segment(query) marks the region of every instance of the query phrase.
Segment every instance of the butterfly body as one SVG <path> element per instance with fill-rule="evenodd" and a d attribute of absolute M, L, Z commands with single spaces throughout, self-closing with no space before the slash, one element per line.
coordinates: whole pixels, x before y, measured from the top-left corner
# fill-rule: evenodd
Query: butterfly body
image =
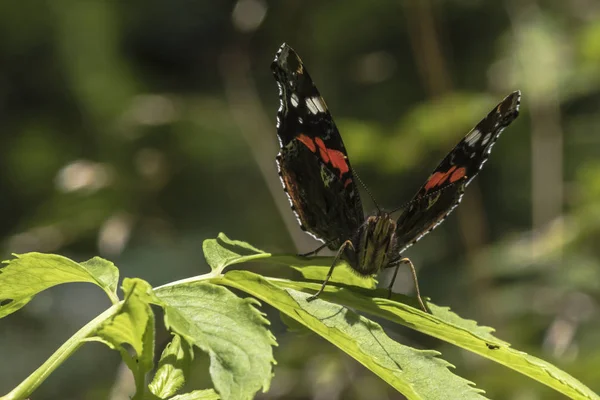
<path fill-rule="evenodd" d="M 321 289 L 315 296 L 321 294 L 339 258 L 345 260 L 356 273 L 365 276 L 373 275 L 383 269 L 405 263 L 411 266 L 420 301 L 414 268 L 409 260 L 402 257 L 402 252 L 440 224 L 461 201 L 465 188 L 477 174 L 487 159 L 493 145 L 500 134 L 518 115 L 520 92 L 512 92 L 469 132 L 441 162 L 409 202 L 397 220 L 381 210 L 365 219 L 355 177 L 342 138 L 324 101 L 299 57 L 291 47 L 283 43 L 272 64 L 272 69 L 279 88 L 280 106 L 277 115 L 277 132 L 280 144 L 280 152 L 276 158 L 282 183 L 301 228 L 338 253 Z"/>
<path fill-rule="evenodd" d="M 377 273 L 381 270 L 387 268 L 391 262 L 398 258 L 399 254 L 396 250 L 396 222 L 386 213 L 380 213 L 377 215 L 368 217 L 365 222 L 359 229 L 357 234 L 353 241 L 353 250 L 346 252 L 344 258 L 357 273 L 364 276 L 369 276 Z"/>

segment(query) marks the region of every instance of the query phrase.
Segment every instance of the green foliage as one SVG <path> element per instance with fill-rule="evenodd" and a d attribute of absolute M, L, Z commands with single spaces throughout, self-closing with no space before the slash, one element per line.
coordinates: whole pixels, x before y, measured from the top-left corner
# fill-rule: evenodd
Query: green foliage
<path fill-rule="evenodd" d="M 114 304 L 116 297 L 116 288 L 119 276 L 117 268 L 110 262 L 97 257 L 82 263 L 78 263 L 61 256 L 36 253 L 30 253 L 22 255 L 18 255 L 15 259 L 4 262 L 9 264 L 0 270 L 1 277 L 0 282 L 0 318 L 16 311 L 29 302 L 34 295 L 46 289 L 63 283 L 76 282 L 89 282 L 97 285 L 105 291 Z"/>
<path fill-rule="evenodd" d="M 256 310 L 257 301 L 252 299 L 241 299 L 226 288 L 205 282 L 197 281 L 178 285 L 164 286 L 156 290 L 156 294 L 160 299 L 165 310 L 165 322 L 168 327 L 210 355 L 210 373 L 216 389 L 223 399 L 250 399 L 261 387 L 266 391 L 270 384 L 273 359 L 272 346 L 276 344 L 272 335 L 266 326 L 269 322 Z"/>
<path fill-rule="evenodd" d="M 141 279 L 125 279 L 122 284 L 123 298 L 82 328 L 52 355 L 45 363 L 2 399 L 21 399 L 28 396 L 59 366 L 84 343 L 98 340 L 118 352 L 135 377 L 136 387 L 135 399 L 252 399 L 258 390 L 268 391 L 273 374 L 273 347 L 276 343 L 268 322 L 257 308 L 259 299 L 271 305 L 295 325 L 318 334 L 358 361 L 409 399 L 484 399 L 483 392 L 450 370 L 451 364 L 440 358 L 437 351 L 415 349 L 397 342 L 387 335 L 379 324 L 356 312 L 360 311 L 401 324 L 483 356 L 539 381 L 573 399 L 600 399 L 595 393 L 574 378 L 549 363 L 510 348 L 509 344 L 494 337 L 491 329 L 461 318 L 447 309 L 428 302 L 431 313 L 425 313 L 416 307 L 415 299 L 395 295 L 389 300 L 381 297 L 385 291 L 373 289 L 375 281 L 366 279 L 355 286 L 356 277 L 343 268 L 318 300 L 309 303 L 305 299 L 318 288 L 317 280 L 325 277 L 328 259 L 316 258 L 317 265 L 293 256 L 272 256 L 245 243 L 231 240 L 221 233 L 218 238 L 204 242 L 205 257 L 213 269 L 210 273 L 153 288 Z M 102 287 L 111 299 L 116 295 L 117 269 L 111 262 L 96 258 L 84 263 L 77 263 L 60 256 L 31 253 L 18 256 L 0 270 L 0 288 L 11 289 L 4 299 L 12 299 L 21 306 L 42 290 L 61 283 L 74 282 L 92 282 Z M 178 394 L 189 376 L 189 365 L 194 356 L 195 347 L 207 353 L 210 359 L 210 374 L 215 388 Z M 303 279 L 293 280 L 263 276 L 246 270 L 223 271 L 231 264 L 261 261 L 286 264 L 299 271 Z M 155 326 L 152 304 L 163 308 L 165 325 L 173 334 L 173 339 L 163 351 L 150 384 L 146 386 L 146 375 L 153 370 Z M 243 299 L 224 286 L 235 288 L 252 296 Z M 17 310 L 8 302 L 1 317 Z"/>
<path fill-rule="evenodd" d="M 160 398 L 167 398 L 174 395 L 181 387 L 185 382 L 185 376 L 189 374 L 189 368 L 194 355 L 193 351 L 190 345 L 178 335 L 174 333 L 172 341 L 165 348 L 160 358 L 155 376 L 149 386 L 150 391 L 156 396 Z"/>
<path fill-rule="evenodd" d="M 225 274 L 222 282 L 247 292 L 267 302 L 279 310 L 329 341 L 360 362 L 410 399 L 442 399 L 452 397 L 469 399 L 474 398 L 482 399 L 477 390 L 470 387 L 467 381 L 451 373 L 448 368 L 449 364 L 436 357 L 437 352 L 416 350 L 393 341 L 386 335 L 378 324 L 344 307 L 318 299 L 312 302 L 306 302 L 307 294 L 291 289 L 282 288 L 262 277 L 247 271 L 232 271 Z"/>
<path fill-rule="evenodd" d="M 188 393 L 175 396 L 170 398 L 170 400 L 219 400 L 220 398 L 218 394 L 212 389 L 206 390 L 199 390 Z"/>
<path fill-rule="evenodd" d="M 383 298 L 374 298 L 344 289 L 339 290 L 326 288 L 327 291 L 336 295 L 324 294 L 323 298 L 330 298 L 341 304 L 406 326 L 426 334 L 440 339 L 495 361 L 547 385 L 564 394 L 573 398 L 592 398 L 593 393 L 580 382 L 549 363 L 525 353 L 512 349 L 509 343 L 492 336 L 493 328 L 478 326 L 475 321 L 462 319 L 446 307 L 440 307 L 428 302 L 431 315 L 427 315 L 403 304 Z M 309 290 L 316 291 L 321 286 L 310 283 L 298 282 L 280 282 L 281 286 L 302 290 Z"/>
<path fill-rule="evenodd" d="M 203 249 L 206 260 L 214 273 L 220 274 L 225 267 L 240 263 L 257 261 L 276 264 L 280 266 L 287 266 L 299 272 L 304 279 L 311 280 L 323 280 L 331 266 L 331 257 L 313 257 L 309 258 L 286 255 L 272 255 L 259 250 L 245 242 L 231 240 L 221 232 L 216 239 L 206 239 L 203 244 Z M 374 277 L 364 278 L 359 276 L 350 269 L 346 264 L 342 263 L 339 267 L 336 267 L 329 282 L 343 283 L 354 286 L 372 289 L 376 287 L 377 282 Z"/>
<path fill-rule="evenodd" d="M 154 301 L 151 286 L 143 280 L 126 278 L 123 283 L 124 301 L 120 303 L 118 313 L 103 323 L 89 340 L 96 340 L 105 343 L 112 349 L 119 351 L 123 360 L 134 374 L 137 389 L 137 393 L 143 393 L 143 388 L 145 376 L 153 367 L 155 329 L 154 316 L 149 304 Z M 133 355 L 122 345 L 129 344 L 133 350 Z"/>

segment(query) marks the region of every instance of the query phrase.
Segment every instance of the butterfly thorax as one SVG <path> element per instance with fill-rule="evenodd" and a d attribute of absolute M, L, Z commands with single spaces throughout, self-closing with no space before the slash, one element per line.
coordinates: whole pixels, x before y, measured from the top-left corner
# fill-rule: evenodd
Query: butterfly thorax
<path fill-rule="evenodd" d="M 396 236 L 395 238 L 396 223 L 388 214 L 382 213 L 380 214 L 368 217 L 364 224 L 361 226 L 352 242 L 355 251 L 345 251 L 345 257 L 355 271 L 362 275 L 372 275 L 388 265 L 393 257 L 393 252 L 395 248 Z"/>

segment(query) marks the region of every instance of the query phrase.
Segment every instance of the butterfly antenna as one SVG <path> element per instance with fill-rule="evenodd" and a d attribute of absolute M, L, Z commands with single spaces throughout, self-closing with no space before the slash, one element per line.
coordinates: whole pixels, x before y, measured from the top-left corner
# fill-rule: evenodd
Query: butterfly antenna
<path fill-rule="evenodd" d="M 414 198 L 398 207 L 389 212 L 391 214 L 395 212 L 405 208 L 418 201 L 422 200 L 422 199 L 430 197 L 450 187 L 468 180 L 466 176 L 462 179 L 455 182 L 449 183 L 443 186 L 438 189 L 426 194 L 426 195 L 416 198 Z"/>
<path fill-rule="evenodd" d="M 380 207 L 374 198 L 368 187 L 365 185 L 359 176 L 356 172 L 357 171 L 353 171 L 353 173 L 354 177 L 358 180 L 360 184 L 364 189 L 377 209 L 379 213 L 381 212 L 381 208 Z"/>

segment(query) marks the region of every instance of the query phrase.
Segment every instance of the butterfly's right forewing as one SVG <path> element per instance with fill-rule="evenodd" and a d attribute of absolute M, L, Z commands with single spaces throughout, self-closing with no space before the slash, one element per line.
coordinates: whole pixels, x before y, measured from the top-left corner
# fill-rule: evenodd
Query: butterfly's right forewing
<path fill-rule="evenodd" d="M 442 161 L 415 195 L 397 221 L 397 249 L 400 253 L 439 225 L 461 201 L 465 188 L 479 172 L 488 158 L 492 147 L 503 130 L 518 117 L 520 101 L 520 91 L 512 93 L 501 102 L 462 139 L 455 147 Z"/>

